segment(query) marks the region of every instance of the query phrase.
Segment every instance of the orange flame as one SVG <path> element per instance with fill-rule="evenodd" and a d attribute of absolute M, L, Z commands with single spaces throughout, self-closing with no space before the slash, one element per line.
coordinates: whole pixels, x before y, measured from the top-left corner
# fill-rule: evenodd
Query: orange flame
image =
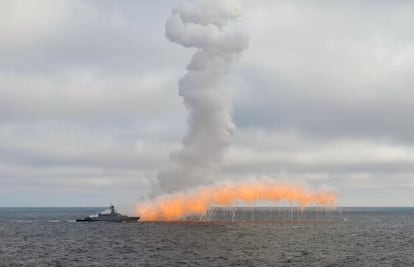
<path fill-rule="evenodd" d="M 178 220 L 185 216 L 196 214 L 200 215 L 205 214 L 208 208 L 215 205 L 225 206 L 229 206 L 240 200 L 247 204 L 253 204 L 259 201 L 273 201 L 275 202 L 286 201 L 297 204 L 302 207 L 312 205 L 316 205 L 328 207 L 336 207 L 336 195 L 331 192 L 321 192 L 313 193 L 301 186 L 289 185 L 268 181 L 261 182 L 246 182 L 239 184 L 228 183 L 197 188 L 188 192 L 184 192 L 159 196 L 154 201 L 143 203 L 138 205 L 137 209 L 142 221 L 171 221 Z"/>

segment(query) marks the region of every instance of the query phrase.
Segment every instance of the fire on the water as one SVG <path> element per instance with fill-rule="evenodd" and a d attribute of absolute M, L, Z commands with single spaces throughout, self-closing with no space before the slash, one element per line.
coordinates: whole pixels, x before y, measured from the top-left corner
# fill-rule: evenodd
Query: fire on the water
<path fill-rule="evenodd" d="M 182 219 L 190 216 L 204 216 L 210 207 L 217 206 L 231 206 L 237 203 L 243 203 L 247 205 L 252 205 L 260 201 L 269 201 L 277 203 L 286 202 L 302 208 L 313 206 L 332 208 L 336 208 L 336 193 L 324 191 L 318 192 L 314 192 L 302 186 L 296 185 L 290 185 L 271 181 L 257 182 L 248 182 L 241 183 L 232 183 L 230 182 L 201 187 L 188 191 L 172 194 L 162 195 L 153 200 L 138 205 L 137 211 L 143 221 L 173 221 Z"/>

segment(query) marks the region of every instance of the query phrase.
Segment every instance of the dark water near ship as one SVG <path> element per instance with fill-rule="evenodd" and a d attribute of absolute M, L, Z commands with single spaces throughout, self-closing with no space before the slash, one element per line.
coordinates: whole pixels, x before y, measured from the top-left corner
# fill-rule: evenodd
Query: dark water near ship
<path fill-rule="evenodd" d="M 366 266 L 414 266 L 414 208 L 343 208 L 343 216 L 346 220 L 327 223 L 196 223 L 192 222 L 180 223 L 75 223 L 73 219 L 95 213 L 102 210 L 94 208 L 0 208 L 0 266 Z"/>

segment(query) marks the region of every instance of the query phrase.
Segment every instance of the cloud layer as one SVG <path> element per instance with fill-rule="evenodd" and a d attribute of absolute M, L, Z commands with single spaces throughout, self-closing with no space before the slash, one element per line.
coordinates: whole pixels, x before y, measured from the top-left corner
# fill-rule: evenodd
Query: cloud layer
<path fill-rule="evenodd" d="M 155 170 L 169 166 L 168 152 L 180 146 L 181 139 L 187 130 L 185 110 L 175 81 L 184 74 L 186 65 L 194 51 L 172 44 L 164 37 L 164 24 L 177 1 L 121 2 L 47 1 L 40 3 L 2 1 L 0 5 L 0 118 L 0 200 L 3 206 L 54 205 L 105 205 L 109 200 L 127 205 L 147 197 L 155 181 Z M 339 192 L 339 205 L 414 205 L 414 166 L 414 127 L 410 119 L 414 112 L 413 99 L 414 41 L 410 26 L 414 23 L 414 4 L 407 1 L 346 2 L 254 1 L 245 3 L 244 16 L 238 20 L 250 37 L 249 48 L 232 68 L 232 82 L 233 116 L 237 132 L 224 160 L 221 178 L 237 179 L 254 176 L 263 176 L 303 182 L 315 187 L 327 187 Z"/>

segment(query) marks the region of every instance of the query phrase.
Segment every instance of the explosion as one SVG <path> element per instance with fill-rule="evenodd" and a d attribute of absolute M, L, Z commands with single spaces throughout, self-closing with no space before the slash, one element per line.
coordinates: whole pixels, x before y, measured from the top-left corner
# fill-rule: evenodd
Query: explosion
<path fill-rule="evenodd" d="M 231 98 L 226 78 L 230 66 L 248 46 L 248 38 L 242 31 L 238 30 L 230 23 L 241 15 L 240 1 L 234 0 L 217 0 L 213 1 L 187 1 L 173 10 L 165 25 L 166 37 L 171 41 L 187 48 L 196 48 L 195 52 L 187 66 L 187 72 L 179 81 L 179 95 L 183 97 L 184 104 L 189 112 L 188 122 L 189 130 L 183 141 L 181 150 L 171 152 L 171 158 L 174 163 L 172 167 L 159 171 L 156 178 L 159 184 L 159 189 L 166 194 L 162 195 L 147 203 L 139 204 L 137 211 L 143 221 L 168 221 L 177 220 L 190 215 L 203 215 L 211 207 L 215 205 L 228 206 L 240 203 L 251 205 L 260 201 L 287 202 L 303 207 L 311 205 L 333 207 L 337 204 L 335 194 L 327 192 L 314 193 L 301 186 L 288 185 L 271 181 L 232 183 L 231 182 L 202 186 L 213 183 L 216 172 L 219 168 L 224 154 L 230 143 L 235 127 L 231 118 Z M 182 189 L 194 187 L 188 191 L 181 191 Z"/>
<path fill-rule="evenodd" d="M 242 202 L 249 205 L 255 204 L 259 201 L 268 201 L 279 202 L 284 201 L 304 207 L 312 205 L 327 207 L 336 207 L 336 195 L 331 192 L 318 192 L 314 193 L 302 186 L 284 184 L 271 181 L 248 181 L 241 183 L 230 183 L 230 182 L 197 188 L 189 191 L 159 196 L 153 201 L 141 204 L 137 207 L 137 211 L 140 216 L 142 221 L 170 221 L 179 220 L 186 216 L 193 215 L 204 215 L 210 206 L 229 206 L 238 202 Z"/>

